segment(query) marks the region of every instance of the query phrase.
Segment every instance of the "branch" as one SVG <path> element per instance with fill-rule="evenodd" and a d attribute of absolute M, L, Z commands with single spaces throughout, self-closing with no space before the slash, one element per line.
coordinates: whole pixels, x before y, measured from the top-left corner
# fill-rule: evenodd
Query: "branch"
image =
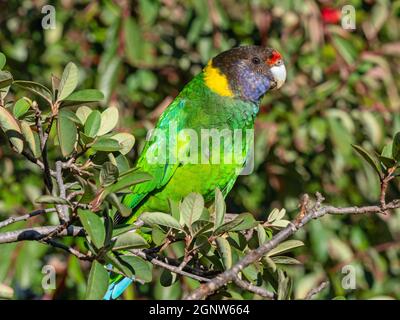
<path fill-rule="evenodd" d="M 238 275 L 236 275 L 233 280 L 238 286 L 246 290 L 254 293 L 265 298 L 269 299 L 273 299 L 275 298 L 275 294 L 265 289 L 254 285 L 241 279 L 240 279 Z"/>
<path fill-rule="evenodd" d="M 62 162 L 57 160 L 56 165 L 56 179 L 59 189 L 59 197 L 63 199 L 66 199 L 66 189 L 64 185 L 62 174 Z M 66 205 L 56 205 L 57 212 L 59 217 L 60 224 L 64 224 L 68 222 L 68 206 Z"/>
<path fill-rule="evenodd" d="M 0 222 L 0 228 L 2 228 L 16 222 L 28 220 L 28 219 L 41 214 L 52 212 L 56 211 L 55 210 L 54 208 L 50 208 L 46 209 L 42 209 L 36 210 L 30 213 L 17 217 L 11 217 L 5 220 Z"/>
<path fill-rule="evenodd" d="M 26 240 L 35 241 L 39 241 L 41 240 L 50 234 L 55 232 L 59 226 L 45 226 L 39 227 L 29 228 L 1 233 L 0 234 L 0 244 L 7 243 L 22 241 Z M 82 227 L 78 227 L 70 225 L 65 229 L 60 232 L 57 236 L 62 237 L 68 236 L 77 237 L 84 236 L 85 233 Z"/>
<path fill-rule="evenodd" d="M 257 261 L 274 248 L 304 226 L 313 219 L 319 218 L 327 214 L 343 215 L 354 214 L 378 213 L 383 211 L 380 205 L 371 206 L 338 208 L 331 206 L 327 206 L 321 207 L 321 203 L 325 199 L 317 192 L 317 200 L 314 206 L 310 209 L 306 209 L 303 217 L 294 223 L 290 223 L 287 227 L 283 229 L 271 239 L 258 248 L 251 251 L 239 261 L 230 269 L 220 274 L 210 281 L 205 284 L 203 284 L 185 298 L 189 300 L 196 300 L 204 298 L 222 287 L 236 278 L 238 273 L 249 265 Z M 395 200 L 385 205 L 385 209 L 391 209 L 400 208 L 400 200 Z"/>
<path fill-rule="evenodd" d="M 137 256 L 147 260 L 153 264 L 168 270 L 177 274 L 178 274 L 192 278 L 201 282 L 206 282 L 210 281 L 210 279 L 182 270 L 180 270 L 179 266 L 174 266 L 160 260 L 154 255 L 153 254 L 149 254 L 141 250 L 130 250 L 130 252 Z"/>
<path fill-rule="evenodd" d="M 319 287 L 314 288 L 308 292 L 305 298 L 306 300 L 310 300 L 314 297 L 313 296 L 317 294 L 323 290 L 329 285 L 329 281 L 323 281 L 317 286 Z"/>
<path fill-rule="evenodd" d="M 95 257 L 91 255 L 87 254 L 85 254 L 71 247 L 65 245 L 61 243 L 55 241 L 51 239 L 47 240 L 42 242 L 49 244 L 54 247 L 62 249 L 77 257 L 77 258 L 81 260 L 85 260 L 92 261 Z"/>

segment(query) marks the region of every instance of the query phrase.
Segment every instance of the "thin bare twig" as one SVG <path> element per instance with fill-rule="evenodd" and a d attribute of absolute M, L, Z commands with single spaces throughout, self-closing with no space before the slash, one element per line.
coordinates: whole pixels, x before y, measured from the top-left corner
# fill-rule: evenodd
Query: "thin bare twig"
<path fill-rule="evenodd" d="M 38 241 L 42 240 L 47 236 L 55 231 L 60 226 L 45 226 L 41 227 L 36 227 L 0 233 L 0 244 L 9 243 L 28 240 L 31 241 Z M 78 237 L 86 235 L 82 227 L 78 227 L 70 225 L 59 233 L 58 232 L 57 237 L 63 237 L 67 236 Z"/>
<path fill-rule="evenodd" d="M 267 299 L 273 299 L 275 298 L 275 294 L 265 289 L 254 285 L 241 279 L 240 279 L 238 275 L 236 275 L 233 280 L 236 284 L 237 285 L 243 289 L 254 293 Z"/>
<path fill-rule="evenodd" d="M 190 273 L 179 269 L 179 266 L 174 266 L 163 261 L 158 259 L 155 255 L 150 254 L 146 254 L 144 251 L 135 249 L 137 250 L 131 250 L 130 252 L 137 256 L 138 256 L 149 261 L 154 265 L 156 265 L 163 268 L 175 273 L 178 274 L 192 278 L 201 282 L 206 282 L 210 281 L 210 279 L 205 277 Z"/>
<path fill-rule="evenodd" d="M 64 185 L 62 174 L 62 162 L 57 160 L 56 165 L 56 180 L 58 185 L 59 191 L 59 197 L 63 199 L 66 199 L 66 189 Z M 69 220 L 68 215 L 68 205 L 56 205 L 56 209 L 59 217 L 60 223 L 60 224 L 64 224 L 68 223 Z"/>
<path fill-rule="evenodd" d="M 314 296 L 323 290 L 329 285 L 329 281 L 323 281 L 315 288 L 314 288 L 308 292 L 305 298 L 307 300 L 311 300 L 313 297 Z"/>
<path fill-rule="evenodd" d="M 85 260 L 92 261 L 94 258 L 94 256 L 86 254 L 83 253 L 71 247 L 65 245 L 54 240 L 50 239 L 49 240 L 41 241 L 39 242 L 43 242 L 49 244 L 54 247 L 62 249 L 70 253 L 75 256 L 79 259 L 81 260 Z"/>
<path fill-rule="evenodd" d="M 16 217 L 11 217 L 5 220 L 0 222 L 0 228 L 2 228 L 16 222 L 28 220 L 28 219 L 36 216 L 42 214 L 51 212 L 55 212 L 55 208 L 50 208 L 46 209 L 42 209 L 36 210 L 24 215 Z"/>

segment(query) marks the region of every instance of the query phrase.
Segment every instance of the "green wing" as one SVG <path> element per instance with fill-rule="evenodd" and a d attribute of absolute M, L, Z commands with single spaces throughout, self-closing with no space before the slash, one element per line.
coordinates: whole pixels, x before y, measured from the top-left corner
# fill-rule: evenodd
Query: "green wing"
<path fill-rule="evenodd" d="M 124 205 L 130 208 L 134 208 L 151 192 L 164 186 L 171 178 L 179 165 L 178 161 L 174 161 L 169 158 L 168 150 L 175 147 L 169 143 L 169 129 L 174 120 L 178 131 L 184 122 L 185 114 L 184 108 L 187 103 L 185 99 L 178 96 L 168 107 L 161 117 L 152 136 L 148 140 L 136 165 L 137 169 L 147 172 L 154 177 L 152 180 L 136 185 L 132 189 L 132 194 L 126 195 L 123 201 Z M 156 151 L 163 152 L 166 156 L 164 160 L 158 161 L 154 161 L 154 156 Z M 163 136 L 165 139 L 159 139 Z"/>

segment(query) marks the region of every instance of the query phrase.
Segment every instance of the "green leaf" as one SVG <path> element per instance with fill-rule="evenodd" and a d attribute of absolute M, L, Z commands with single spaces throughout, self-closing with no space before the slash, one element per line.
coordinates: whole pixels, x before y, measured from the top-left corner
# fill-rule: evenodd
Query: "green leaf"
<path fill-rule="evenodd" d="M 36 203 L 47 204 L 54 204 L 67 205 L 71 203 L 67 200 L 59 197 L 48 195 L 45 195 L 41 196 L 35 200 Z"/>
<path fill-rule="evenodd" d="M 157 246 L 161 245 L 164 241 L 166 237 L 167 234 L 159 227 L 154 225 L 152 228 L 152 235 L 151 233 L 152 240 Z"/>
<path fill-rule="evenodd" d="M 105 229 L 104 224 L 102 219 L 94 213 L 88 210 L 78 209 L 78 215 L 83 226 L 89 237 L 91 241 L 98 250 L 103 247 L 105 239 Z"/>
<path fill-rule="evenodd" d="M 102 164 L 102 167 L 100 171 L 100 175 L 99 177 L 101 186 L 107 186 L 113 184 L 117 179 L 119 174 L 118 169 L 117 167 L 110 162 L 106 162 Z"/>
<path fill-rule="evenodd" d="M 239 216 L 234 219 L 230 221 L 223 224 L 214 231 L 215 236 L 216 235 L 220 235 L 227 232 L 232 230 L 235 227 L 242 223 L 244 219 L 244 217 L 241 217 Z"/>
<path fill-rule="evenodd" d="M 93 110 L 90 108 L 86 106 L 82 106 L 78 108 L 76 112 L 77 117 L 79 118 L 81 123 L 84 125 L 88 117 L 92 112 Z"/>
<path fill-rule="evenodd" d="M 137 229 L 137 226 L 133 224 L 125 224 L 123 225 L 116 225 L 113 230 L 112 237 L 117 237 L 127 232 Z"/>
<path fill-rule="evenodd" d="M 41 97 L 44 99 L 51 105 L 52 103 L 52 92 L 46 87 L 38 83 L 30 81 L 17 80 L 12 83 Z"/>
<path fill-rule="evenodd" d="M 35 158 L 39 158 L 41 156 L 40 143 L 38 135 L 36 132 L 33 132 L 30 126 L 27 122 L 22 120 L 21 123 L 21 127 L 22 133 L 32 153 Z"/>
<path fill-rule="evenodd" d="M 10 72 L 6 71 L 0 71 L 0 89 L 3 88 L 10 86 L 13 82 L 13 78 Z"/>
<path fill-rule="evenodd" d="M 139 171 L 135 171 L 128 174 L 124 175 L 119 179 L 118 179 L 116 183 L 111 185 L 106 188 L 106 192 L 114 192 L 114 193 L 128 188 L 134 185 L 147 181 L 151 180 L 153 177 L 147 173 Z"/>
<path fill-rule="evenodd" d="M 182 228 L 178 221 L 170 215 L 165 213 L 159 212 L 146 212 L 140 215 L 140 219 L 146 224 L 151 226 L 156 225 L 160 225 L 168 227 L 179 230 L 183 229 Z"/>
<path fill-rule="evenodd" d="M 232 254 L 231 247 L 227 239 L 221 237 L 217 237 L 216 240 L 217 248 L 222 258 L 224 267 L 225 267 L 225 270 L 230 269 L 232 266 Z"/>
<path fill-rule="evenodd" d="M 67 101 L 79 102 L 83 103 L 84 102 L 95 102 L 100 101 L 104 99 L 104 96 L 102 92 L 96 89 L 84 89 L 86 90 L 82 90 L 74 92 L 68 96 L 64 99 L 67 103 Z"/>
<path fill-rule="evenodd" d="M 101 125 L 101 113 L 97 110 L 93 110 L 90 114 L 86 120 L 84 127 L 84 133 L 89 137 L 96 137 Z"/>
<path fill-rule="evenodd" d="M 251 213 L 243 213 L 234 219 L 241 219 L 241 222 L 232 228 L 231 231 L 240 231 L 250 229 L 255 227 L 259 224 L 258 223 L 255 219 Z"/>
<path fill-rule="evenodd" d="M 119 113 L 117 108 L 115 107 L 110 107 L 101 113 L 101 125 L 99 130 L 98 133 L 99 136 L 103 135 L 109 132 L 115 128 L 118 122 L 119 117 Z M 129 152 L 131 148 L 130 148 L 128 152 Z"/>
<path fill-rule="evenodd" d="M 18 100 L 17 101 L 14 106 L 13 111 L 14 116 L 18 119 L 20 119 L 23 115 L 27 114 L 26 113 L 29 109 L 31 105 L 31 104 L 26 98 L 22 98 Z"/>
<path fill-rule="evenodd" d="M 179 208 L 180 204 L 180 201 L 176 201 L 172 199 L 168 199 L 168 202 L 170 210 L 171 215 L 177 220 L 180 221 L 180 212 Z"/>
<path fill-rule="evenodd" d="M 223 224 L 226 211 L 226 206 L 222 192 L 217 188 L 215 191 L 215 198 L 213 215 L 212 215 L 214 223 L 214 229 L 216 229 Z"/>
<path fill-rule="evenodd" d="M 86 296 L 85 295 L 86 300 L 101 300 L 104 296 L 107 291 L 109 283 L 109 275 L 103 265 L 96 261 L 93 261 L 89 275 L 89 278 L 87 287 Z"/>
<path fill-rule="evenodd" d="M 66 157 L 70 155 L 74 150 L 77 139 L 77 129 L 75 123 L 71 119 L 70 110 L 60 110 L 58 117 L 57 126 L 57 132 L 61 150 L 63 156 Z"/>
<path fill-rule="evenodd" d="M 287 227 L 290 222 L 289 220 L 282 219 L 280 220 L 279 220 L 272 222 L 271 226 L 278 228 L 283 228 Z"/>
<path fill-rule="evenodd" d="M 363 157 L 378 174 L 380 177 L 381 173 L 379 167 L 377 163 L 373 157 L 363 148 L 360 146 L 356 145 L 352 145 L 353 148 Z"/>
<path fill-rule="evenodd" d="M 191 233 L 193 238 L 194 238 L 203 233 L 209 230 L 213 227 L 213 223 L 209 221 L 203 220 L 197 220 L 192 224 Z"/>
<path fill-rule="evenodd" d="M 18 122 L 6 108 L 0 107 L 0 127 L 5 133 L 7 137 L 18 153 L 21 153 L 23 150 L 23 145 L 24 147 L 22 132 L 20 126 Z"/>
<path fill-rule="evenodd" d="M 267 239 L 266 233 L 262 225 L 258 224 L 257 227 L 257 234 L 259 242 L 259 246 L 261 246 Z"/>
<path fill-rule="evenodd" d="M 267 256 L 271 257 L 271 256 L 283 253 L 289 251 L 293 249 L 304 245 L 305 244 L 301 241 L 297 240 L 288 240 L 286 241 L 281 243 L 267 253 Z"/>
<path fill-rule="evenodd" d="M 284 209 L 279 210 L 279 209 L 274 208 L 269 215 L 267 221 L 268 222 L 270 223 L 276 220 L 278 220 L 282 219 L 286 212 L 286 210 Z"/>
<path fill-rule="evenodd" d="M 274 256 L 270 258 L 273 262 L 277 264 L 294 265 L 301 265 L 302 263 L 296 259 L 291 257 L 285 256 Z"/>
<path fill-rule="evenodd" d="M 180 207 L 181 217 L 186 226 L 188 226 L 190 230 L 193 223 L 199 219 L 202 213 L 204 206 L 204 200 L 202 196 L 196 193 L 190 193 L 189 195 L 185 197 Z"/>
<path fill-rule="evenodd" d="M 135 231 L 131 231 L 123 234 L 118 237 L 117 238 L 114 245 L 113 246 L 113 250 L 119 250 L 130 249 L 137 248 L 135 249 L 144 248 L 148 248 L 149 246 L 145 239 L 141 236 Z"/>
<path fill-rule="evenodd" d="M 146 261 L 139 257 L 131 255 L 124 255 L 119 257 L 120 260 L 122 264 L 132 272 L 136 278 L 141 280 L 145 282 L 151 282 L 152 280 L 152 264 Z"/>
<path fill-rule="evenodd" d="M 5 67 L 6 61 L 6 57 L 1 51 L 0 53 L 0 70 L 3 69 L 4 65 Z"/>
<path fill-rule="evenodd" d="M 132 149 L 135 142 L 135 140 L 134 136 L 128 133 L 118 133 L 114 135 L 111 138 L 119 142 L 120 147 L 121 145 L 120 153 L 124 155 L 130 152 L 131 148 Z"/>
<path fill-rule="evenodd" d="M 357 52 L 355 48 L 354 47 L 352 42 L 339 36 L 333 36 L 332 41 L 340 55 L 342 56 L 349 65 L 354 65 L 355 60 L 357 56 Z"/>
<path fill-rule="evenodd" d="M 119 151 L 121 148 L 121 146 L 118 141 L 115 140 L 111 138 L 101 137 L 97 139 L 91 147 L 94 150 L 99 151 L 103 151 L 110 152 Z"/>
<path fill-rule="evenodd" d="M 392 157 L 397 161 L 399 161 L 400 159 L 400 132 L 397 132 L 394 137 L 393 139 L 392 152 Z"/>
<path fill-rule="evenodd" d="M 68 97 L 75 89 L 78 83 L 78 77 L 79 75 L 77 66 L 73 63 L 69 62 L 65 68 L 63 72 L 59 86 L 58 100 L 61 101 Z"/>
<path fill-rule="evenodd" d="M 378 154 L 378 159 L 383 163 L 386 168 L 390 168 L 396 165 L 396 161 L 394 159 L 379 155 Z"/>

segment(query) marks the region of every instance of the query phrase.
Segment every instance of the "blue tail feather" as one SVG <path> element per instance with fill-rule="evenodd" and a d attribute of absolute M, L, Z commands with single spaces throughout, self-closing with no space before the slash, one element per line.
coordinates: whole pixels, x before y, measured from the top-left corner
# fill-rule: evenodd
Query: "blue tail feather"
<path fill-rule="evenodd" d="M 110 284 L 106 293 L 103 299 L 104 300 L 114 300 L 118 298 L 133 281 L 133 279 L 124 277 L 120 277 L 111 283 Z"/>

